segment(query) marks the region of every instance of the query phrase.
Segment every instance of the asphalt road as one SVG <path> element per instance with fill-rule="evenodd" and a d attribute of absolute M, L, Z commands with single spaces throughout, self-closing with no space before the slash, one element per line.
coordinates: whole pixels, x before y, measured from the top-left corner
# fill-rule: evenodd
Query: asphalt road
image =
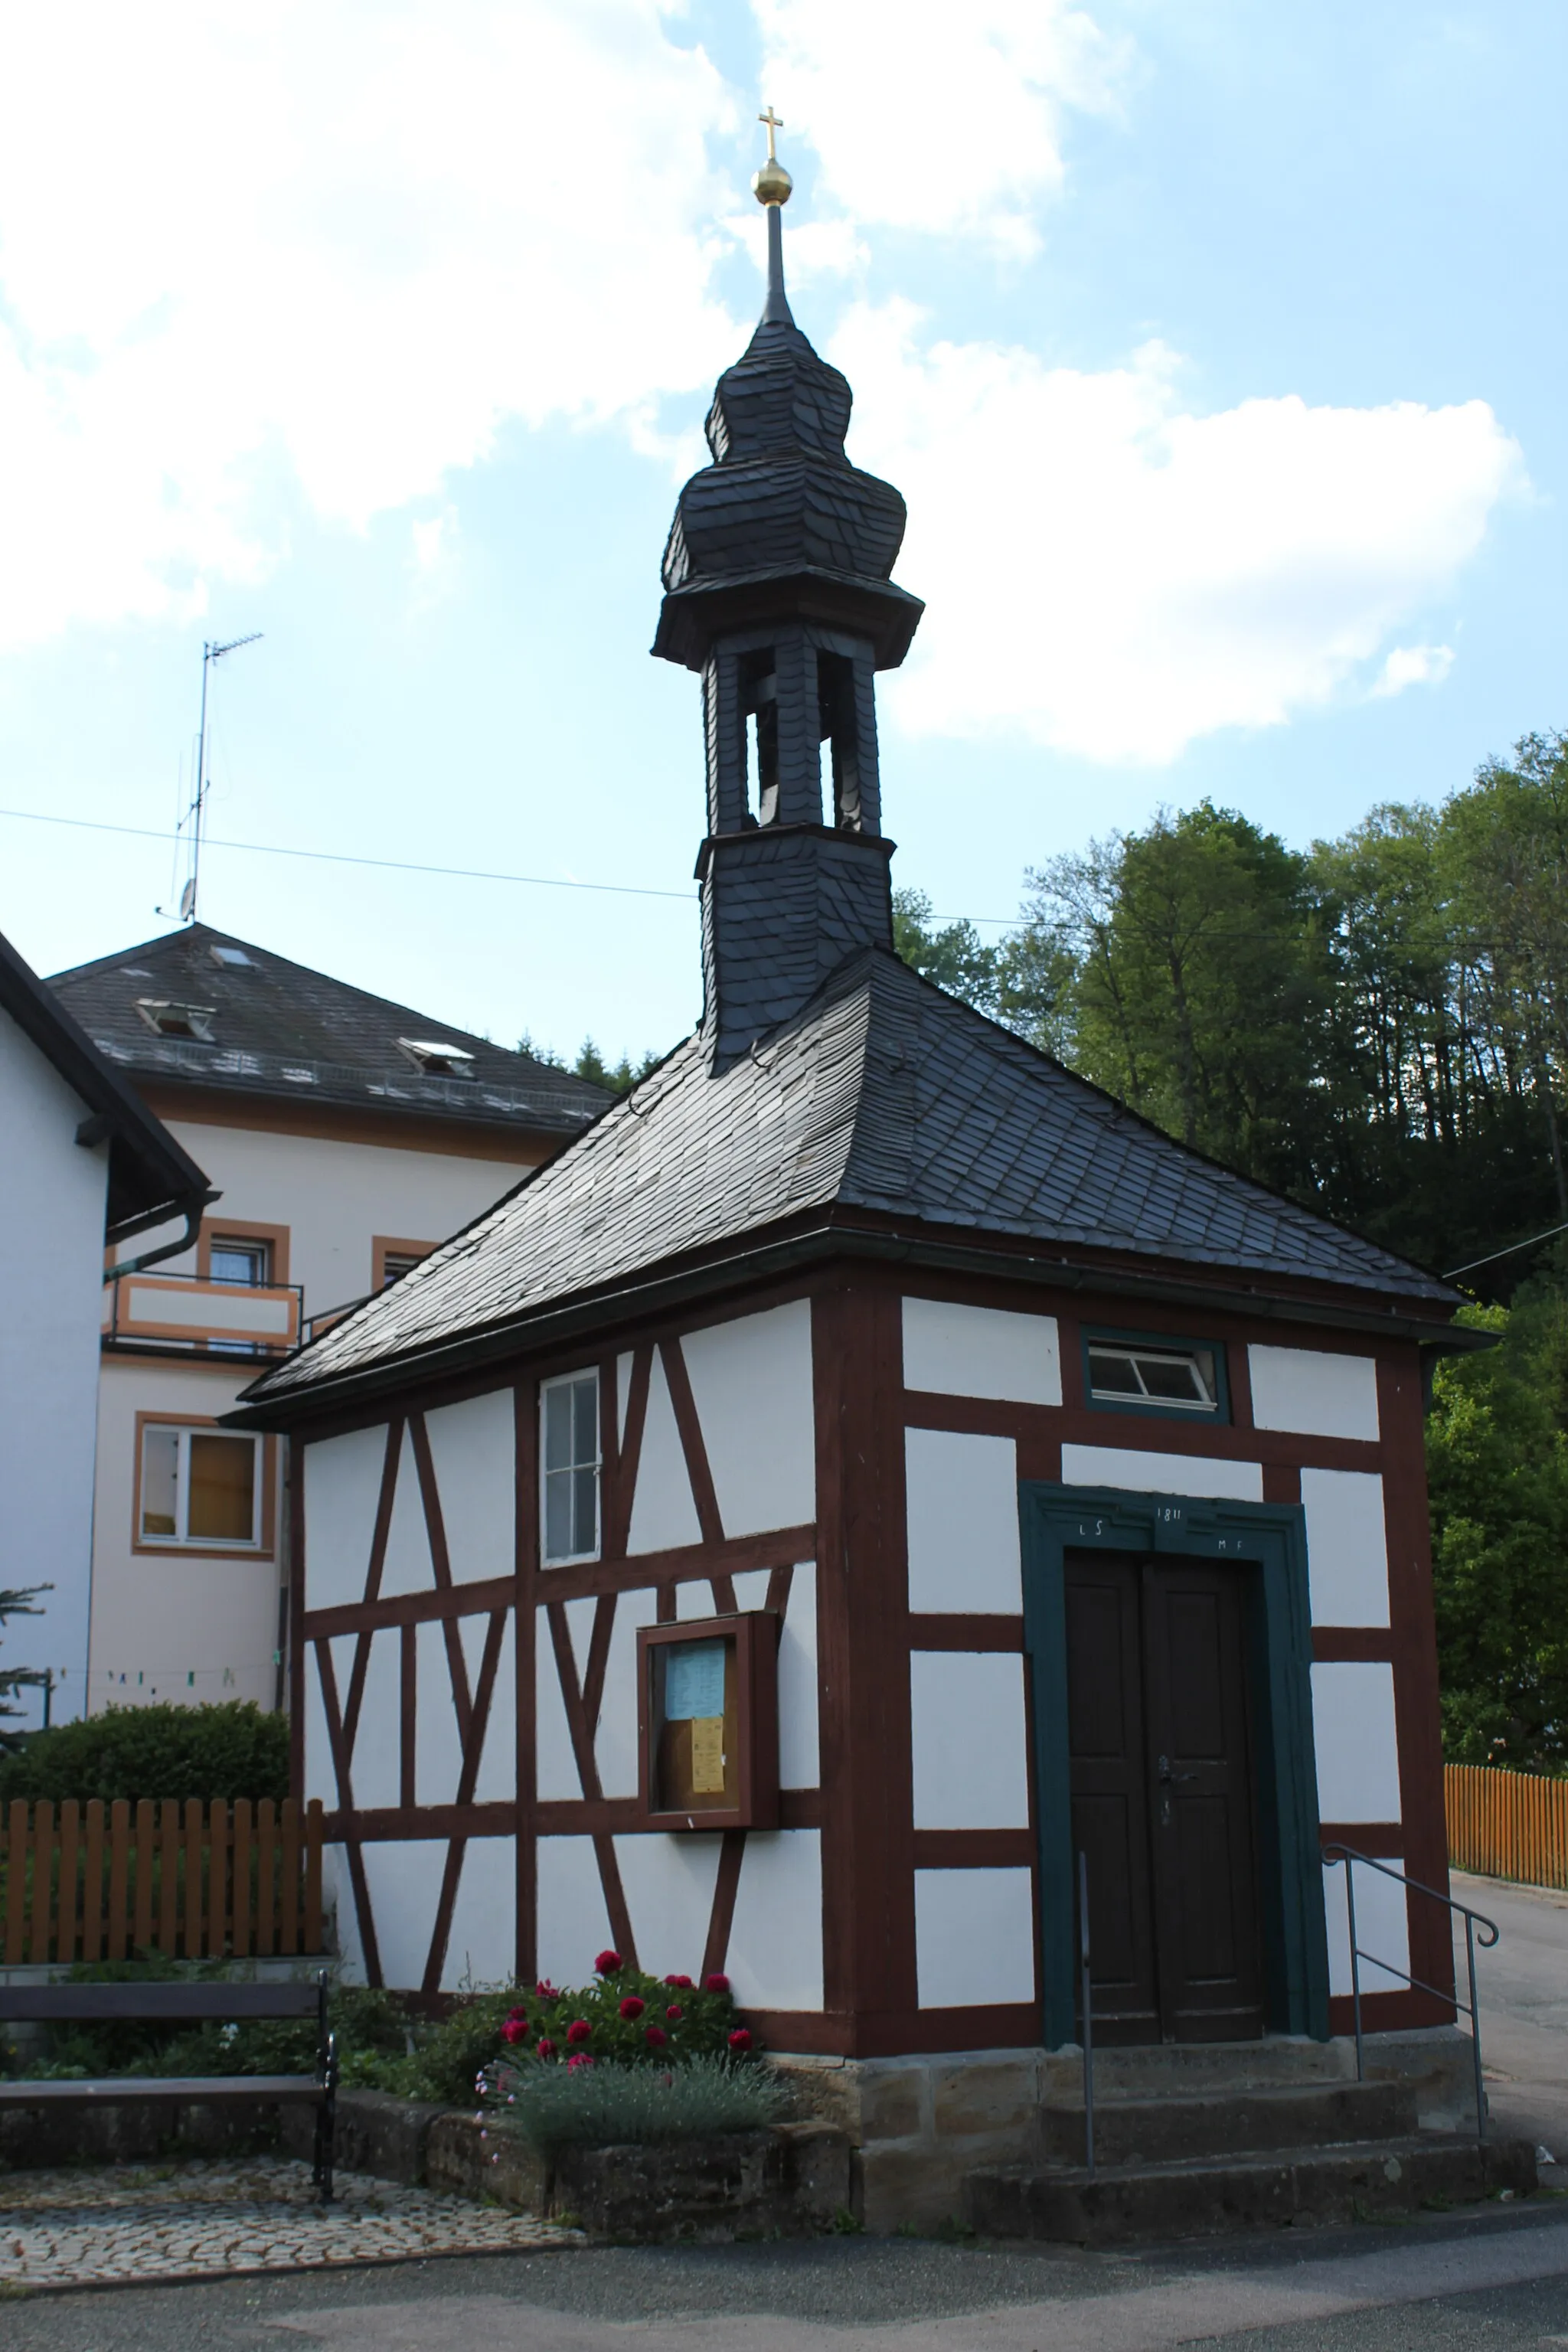
<path fill-rule="evenodd" d="M 1454 1872 L 1451 1889 L 1458 1898 L 1490 1917 L 1502 1931 L 1497 1948 L 1477 1954 L 1484 2074 L 1491 2115 L 1498 2129 L 1517 2133 L 1550 2148 L 1558 2164 L 1555 2179 L 1568 2180 L 1568 1893 L 1521 1887 Z M 1462 1937 L 1456 1936 L 1456 1952 L 1463 1986 Z"/>

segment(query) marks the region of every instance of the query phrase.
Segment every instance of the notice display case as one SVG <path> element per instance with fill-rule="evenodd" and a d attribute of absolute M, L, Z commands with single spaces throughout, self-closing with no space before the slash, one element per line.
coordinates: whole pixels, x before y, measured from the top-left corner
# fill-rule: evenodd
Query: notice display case
<path fill-rule="evenodd" d="M 650 1825 L 668 1830 L 767 1829 L 778 1825 L 777 1615 L 769 1611 L 638 1628 L 639 1790 L 642 1810 Z"/>

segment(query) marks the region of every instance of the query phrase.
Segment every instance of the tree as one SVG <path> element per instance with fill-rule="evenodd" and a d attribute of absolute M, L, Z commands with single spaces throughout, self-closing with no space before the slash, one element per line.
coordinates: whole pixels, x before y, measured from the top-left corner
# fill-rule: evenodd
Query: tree
<path fill-rule="evenodd" d="M 5 1719 L 16 1720 L 24 1711 L 9 1703 L 22 1688 L 44 1686 L 48 1679 L 45 1670 L 0 1666 L 0 1755 L 15 1753 L 20 1746 L 21 1735 L 3 1728 Z M 39 1594 L 54 1588 L 47 1583 L 28 1588 L 0 1590 L 0 1627 L 14 1616 L 37 1616 L 46 1613 L 35 1605 Z"/>
<path fill-rule="evenodd" d="M 892 897 L 894 947 L 899 955 L 918 972 L 952 995 L 989 1014 L 996 1011 L 1000 983 L 997 950 L 984 944 L 973 921 L 959 919 L 938 929 L 932 928 L 933 907 L 928 895 L 913 888 L 895 890 Z"/>
<path fill-rule="evenodd" d="M 605 1062 L 592 1036 L 585 1038 L 574 1066 L 575 1075 L 603 1087 L 616 1096 L 624 1096 L 656 1066 L 661 1056 L 649 1049 L 636 1065 L 625 1052 L 616 1065 L 609 1065 Z"/>

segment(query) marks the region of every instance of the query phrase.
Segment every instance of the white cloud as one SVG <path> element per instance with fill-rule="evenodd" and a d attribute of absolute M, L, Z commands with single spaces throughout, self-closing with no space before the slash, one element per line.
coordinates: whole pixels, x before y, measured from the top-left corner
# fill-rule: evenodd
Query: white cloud
<path fill-rule="evenodd" d="M 832 345 L 858 393 L 852 456 L 903 489 L 911 519 L 898 578 L 931 602 L 913 655 L 889 698 L 897 720 L 910 732 L 972 737 L 1011 734 L 1097 760 L 1162 763 L 1217 728 L 1275 725 L 1346 691 L 1413 615 L 1452 585 L 1500 498 L 1523 480 L 1521 453 L 1483 401 L 1433 410 L 1410 402 L 1365 410 L 1308 405 L 1297 396 L 1250 400 L 1215 415 L 1183 412 L 1175 356 L 1156 343 L 1103 373 L 1049 368 L 1027 351 L 919 341 L 920 313 L 897 302 L 853 310 Z M 1401 686 L 1415 677 L 1406 647 L 1389 671 Z M 1424 648 L 1422 675 L 1438 677 L 1440 648 Z"/>
<path fill-rule="evenodd" d="M 1414 645 L 1392 647 L 1370 692 L 1373 699 L 1395 696 L 1410 686 L 1420 684 L 1438 685 L 1446 681 L 1456 657 L 1454 647 L 1445 645 Z"/>
<path fill-rule="evenodd" d="M 735 101 L 702 50 L 667 39 L 661 0 L 445 0 L 444 6 L 285 0 L 260 11 L 217 11 L 191 0 L 140 11 L 89 0 L 80 8 L 25 10 L 9 24 L 0 101 L 0 488 L 7 524 L 0 646 L 46 637 L 70 621 L 154 616 L 198 602 L 203 575 L 254 576 L 279 551 L 289 476 L 317 514 L 352 527 L 437 489 L 447 470 L 483 456 L 501 418 L 598 420 L 709 380 L 734 352 L 736 329 L 709 292 L 723 190 L 708 173 L 705 138 L 733 124 Z"/>
<path fill-rule="evenodd" d="M 1038 242 L 1033 210 L 1062 183 L 1061 123 L 1068 109 L 1110 112 L 1131 68 L 1131 46 L 1107 37 L 1085 11 L 1059 0 L 752 0 L 763 39 L 763 88 L 785 121 L 786 140 L 808 141 L 821 161 L 820 188 L 858 222 L 981 237 L 1023 255 Z"/>

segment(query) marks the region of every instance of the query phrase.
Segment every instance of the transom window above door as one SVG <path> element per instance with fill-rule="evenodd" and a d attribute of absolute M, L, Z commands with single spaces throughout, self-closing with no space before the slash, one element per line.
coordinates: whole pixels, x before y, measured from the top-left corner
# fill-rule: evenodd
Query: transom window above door
<path fill-rule="evenodd" d="M 593 1370 L 545 1382 L 541 1391 L 542 1454 L 542 1543 L 543 1561 L 554 1565 L 597 1557 L 599 1547 L 599 1485 L 600 1475 L 599 1391 L 597 1371 Z"/>
<path fill-rule="evenodd" d="M 1096 1408 L 1228 1420 L 1223 1348 L 1212 1344 L 1142 1339 L 1131 1335 L 1090 1332 L 1084 1339 L 1087 1397 Z"/>

